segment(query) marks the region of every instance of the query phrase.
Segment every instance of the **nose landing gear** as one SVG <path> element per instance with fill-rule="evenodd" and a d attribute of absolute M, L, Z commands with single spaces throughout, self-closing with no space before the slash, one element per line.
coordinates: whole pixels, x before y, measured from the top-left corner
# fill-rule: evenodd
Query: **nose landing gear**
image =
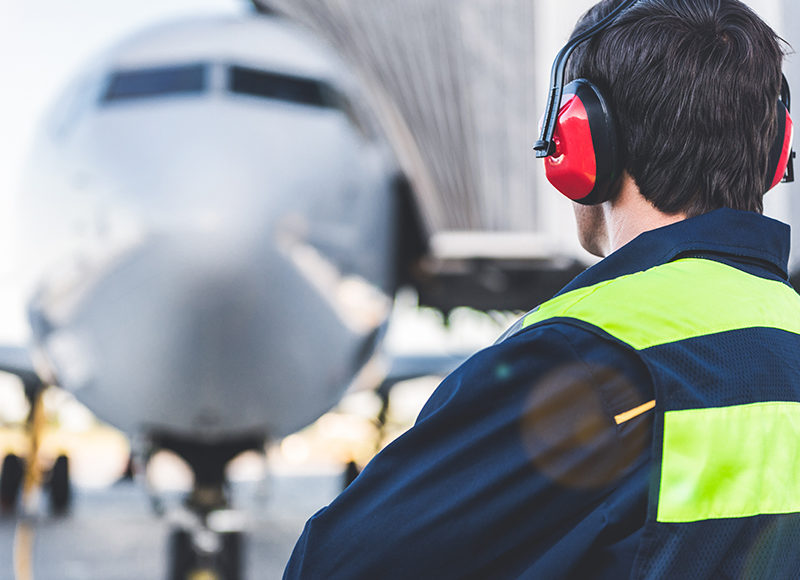
<path fill-rule="evenodd" d="M 196 514 L 189 514 L 187 520 L 176 524 L 170 536 L 169 545 L 169 570 L 168 579 L 173 580 L 240 580 L 243 574 L 242 566 L 244 543 L 244 534 L 242 528 L 240 514 L 226 509 L 207 514 L 203 519 Z M 215 525 L 215 520 L 233 518 L 238 520 L 233 527 L 229 526 L 219 527 Z"/>
<path fill-rule="evenodd" d="M 256 436 L 223 443 L 210 444 L 162 435 L 153 439 L 155 446 L 175 452 L 187 462 L 194 473 L 195 479 L 192 491 L 185 501 L 182 509 L 172 516 L 173 529 L 168 544 L 169 580 L 239 580 L 243 577 L 244 537 L 244 514 L 230 508 L 228 483 L 225 476 L 225 468 L 230 461 L 242 452 L 251 450 L 262 451 L 266 437 Z"/>

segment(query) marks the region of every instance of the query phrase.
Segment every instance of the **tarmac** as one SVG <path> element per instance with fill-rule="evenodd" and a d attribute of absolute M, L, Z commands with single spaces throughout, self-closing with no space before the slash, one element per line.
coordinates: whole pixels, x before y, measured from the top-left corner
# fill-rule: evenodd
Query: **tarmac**
<path fill-rule="evenodd" d="M 132 481 L 100 489 L 76 488 L 71 514 L 61 517 L 41 515 L 30 519 L 34 533 L 32 567 L 34 580 L 133 580 L 166 578 L 167 572 L 167 548 L 171 525 L 168 518 L 155 516 L 145 491 Z M 342 481 L 338 473 L 312 475 L 276 475 L 269 478 L 266 485 L 250 482 L 234 484 L 232 504 L 245 515 L 245 579 L 279 579 L 306 520 L 335 497 L 340 491 Z M 6 516 L 0 518 L 0 580 L 14 580 L 13 553 L 19 518 Z M 178 496 L 165 497 L 168 509 L 179 504 Z"/>

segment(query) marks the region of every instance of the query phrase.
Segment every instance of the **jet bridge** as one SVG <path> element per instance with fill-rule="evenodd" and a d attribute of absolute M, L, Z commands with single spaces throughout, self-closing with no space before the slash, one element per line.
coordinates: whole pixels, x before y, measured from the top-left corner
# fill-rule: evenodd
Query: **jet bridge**
<path fill-rule="evenodd" d="M 577 244 L 570 204 L 546 183 L 532 151 L 547 90 L 549 60 L 569 33 L 569 24 L 581 11 L 568 6 L 543 17 L 541 3 L 522 0 L 444 2 L 440 0 L 373 0 L 369 2 L 330 0 L 259 0 L 259 6 L 300 22 L 331 43 L 360 76 L 368 90 L 368 96 L 410 186 L 412 203 L 418 214 L 421 239 L 415 246 L 428 251 L 413 253 L 405 276 L 418 290 L 421 302 L 447 310 L 459 305 L 487 308 L 527 309 L 545 298 L 593 260 Z"/>
<path fill-rule="evenodd" d="M 595 260 L 578 246 L 570 204 L 547 183 L 532 150 L 548 90 L 551 60 L 567 38 L 575 21 L 595 0 L 556 3 L 533 0 L 253 0 L 260 10 L 294 18 L 331 43 L 363 80 L 381 124 L 407 178 L 419 216 L 421 240 L 415 246 L 428 251 L 413 253 L 407 274 L 420 293 L 421 302 L 447 310 L 460 304 L 476 307 L 528 309 Z M 800 12 L 793 0 L 749 0 L 749 4 L 795 47 L 800 39 L 789 21 L 800 21 Z M 793 192 L 798 185 L 783 186 L 766 197 L 766 213 L 785 221 L 800 223 L 800 205 Z M 790 55 L 786 67 L 790 82 L 800 86 L 796 60 Z M 793 257 L 794 271 L 800 261 Z"/>

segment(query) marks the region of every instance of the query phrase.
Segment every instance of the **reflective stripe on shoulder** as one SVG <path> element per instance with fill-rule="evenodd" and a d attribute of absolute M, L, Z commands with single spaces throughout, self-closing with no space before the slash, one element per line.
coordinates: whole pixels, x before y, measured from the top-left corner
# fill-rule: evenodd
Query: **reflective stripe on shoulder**
<path fill-rule="evenodd" d="M 687 258 L 668 263 L 640 272 L 572 291 L 550 300 L 524 318 L 523 328 L 553 318 L 572 318 L 586 322 L 601 329 L 638 350 L 691 338 L 743 328 L 763 327 L 780 329 L 800 335 L 800 296 L 790 287 L 780 282 L 757 277 L 727 265 L 707 259 Z"/>
<path fill-rule="evenodd" d="M 673 411 L 665 412 L 662 466 L 656 521 L 668 523 L 684 523 L 709 519 L 736 518 L 767 514 L 800 513 L 800 453 L 797 446 L 786 443 L 800 441 L 800 402 L 767 402 L 727 407 Z"/>

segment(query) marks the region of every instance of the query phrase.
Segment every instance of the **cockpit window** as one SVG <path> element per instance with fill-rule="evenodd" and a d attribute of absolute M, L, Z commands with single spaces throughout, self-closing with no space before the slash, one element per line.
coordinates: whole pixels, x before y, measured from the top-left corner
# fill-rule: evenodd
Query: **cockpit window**
<path fill-rule="evenodd" d="M 190 65 L 167 66 L 133 70 L 117 71 L 112 73 L 106 90 L 102 97 L 101 102 L 106 103 L 127 100 L 158 97 L 172 95 L 183 95 L 204 92 L 207 88 L 208 66 L 203 64 L 192 64 Z"/>
<path fill-rule="evenodd" d="M 230 66 L 228 70 L 228 89 L 234 93 L 324 108 L 333 108 L 337 106 L 333 89 L 327 84 L 321 81 L 274 72 L 270 72 L 239 66 Z"/>

